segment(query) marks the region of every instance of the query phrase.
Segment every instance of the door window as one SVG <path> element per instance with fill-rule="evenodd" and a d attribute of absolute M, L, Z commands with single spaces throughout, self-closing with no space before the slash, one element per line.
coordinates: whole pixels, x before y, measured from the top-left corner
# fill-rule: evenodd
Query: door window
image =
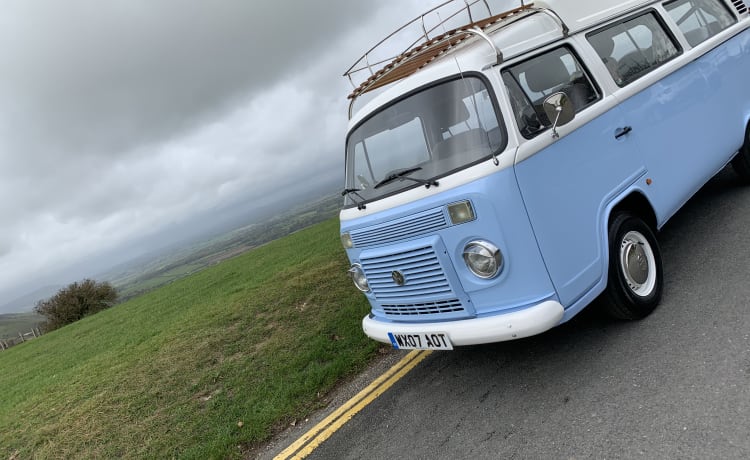
<path fill-rule="evenodd" d="M 532 138 L 552 126 L 543 109 L 543 102 L 549 96 L 557 92 L 564 92 L 572 102 L 577 113 L 601 98 L 601 95 L 587 72 L 578 59 L 568 47 L 560 47 L 515 65 L 503 71 L 502 76 L 508 91 L 520 132 L 526 138 Z"/>

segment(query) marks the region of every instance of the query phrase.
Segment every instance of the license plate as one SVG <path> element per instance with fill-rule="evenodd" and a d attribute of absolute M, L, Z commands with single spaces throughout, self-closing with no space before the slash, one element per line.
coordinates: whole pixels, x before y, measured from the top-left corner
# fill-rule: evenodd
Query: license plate
<path fill-rule="evenodd" d="M 452 350 L 453 348 L 449 336 L 445 333 L 401 333 L 389 332 L 388 335 L 392 344 L 395 349 L 410 349 L 433 350 Z"/>

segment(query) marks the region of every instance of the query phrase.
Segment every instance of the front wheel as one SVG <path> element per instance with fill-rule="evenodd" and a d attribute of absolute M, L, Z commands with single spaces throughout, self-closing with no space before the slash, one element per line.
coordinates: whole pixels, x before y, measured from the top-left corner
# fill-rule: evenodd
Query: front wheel
<path fill-rule="evenodd" d="M 655 309 L 661 298 L 663 287 L 663 269 L 659 245 L 651 228 L 641 219 L 628 213 L 619 213 L 612 219 L 609 230 L 609 259 L 608 282 L 605 292 L 605 307 L 608 314 L 619 319 L 633 320 L 645 317 Z"/>

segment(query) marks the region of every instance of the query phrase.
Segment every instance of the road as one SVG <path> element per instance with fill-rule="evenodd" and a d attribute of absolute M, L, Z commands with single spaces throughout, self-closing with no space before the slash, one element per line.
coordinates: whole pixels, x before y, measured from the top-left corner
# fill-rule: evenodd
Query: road
<path fill-rule="evenodd" d="M 665 269 L 665 290 L 662 304 L 650 317 L 638 322 L 613 322 L 590 308 L 570 322 L 539 336 L 517 341 L 434 353 L 313 452 L 311 459 L 355 459 L 540 458 L 544 459 L 665 458 L 750 458 L 750 285 L 747 266 L 750 253 L 750 187 L 742 187 L 729 167 L 705 186 L 660 232 Z"/>

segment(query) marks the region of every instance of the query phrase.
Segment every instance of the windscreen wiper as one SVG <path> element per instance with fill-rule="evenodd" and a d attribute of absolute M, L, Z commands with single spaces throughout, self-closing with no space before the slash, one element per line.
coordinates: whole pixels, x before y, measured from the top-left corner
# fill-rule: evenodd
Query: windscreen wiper
<path fill-rule="evenodd" d="M 358 210 L 362 210 L 366 209 L 366 205 L 364 203 L 365 199 L 358 193 L 362 189 L 354 188 L 349 189 L 344 189 L 341 193 L 342 196 L 347 196 L 352 194 L 359 198 L 361 201 L 354 200 L 350 195 L 349 197 L 357 206 Z"/>
<path fill-rule="evenodd" d="M 409 177 L 409 174 L 411 174 L 422 169 L 421 167 L 414 167 L 395 171 L 388 175 L 374 186 L 374 190 L 397 180 L 410 180 L 425 185 L 426 189 L 432 186 L 438 187 L 439 183 L 435 180 L 427 180 Z"/>

